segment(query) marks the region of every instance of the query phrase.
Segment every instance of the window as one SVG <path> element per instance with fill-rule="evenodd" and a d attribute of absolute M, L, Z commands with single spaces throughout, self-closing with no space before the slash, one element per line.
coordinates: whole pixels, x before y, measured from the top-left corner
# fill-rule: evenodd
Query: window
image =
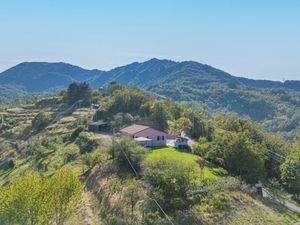
<path fill-rule="evenodd" d="M 162 140 L 164 141 L 164 136 L 162 136 Z"/>
<path fill-rule="evenodd" d="M 149 136 L 145 137 L 148 138 L 149 138 Z"/>
<path fill-rule="evenodd" d="M 157 141 L 161 140 L 160 139 L 160 136 L 157 136 Z"/>

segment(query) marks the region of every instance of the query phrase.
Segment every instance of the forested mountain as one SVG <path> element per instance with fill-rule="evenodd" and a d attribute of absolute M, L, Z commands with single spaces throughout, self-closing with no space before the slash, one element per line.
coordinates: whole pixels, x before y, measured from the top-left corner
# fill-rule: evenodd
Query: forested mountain
<path fill-rule="evenodd" d="M 106 84 L 111 81 L 115 81 L 123 84 L 127 84 L 141 87 L 143 88 L 155 85 L 162 84 L 182 85 L 189 86 L 191 85 L 196 86 L 202 86 L 214 84 L 219 84 L 237 87 L 269 88 L 286 88 L 298 91 L 300 91 L 300 81 L 287 81 L 283 82 L 263 80 L 256 80 L 245 78 L 232 76 L 232 75 L 223 71 L 207 65 L 192 61 L 176 62 L 168 60 L 160 60 L 155 58 L 142 63 L 137 63 L 137 62 L 111 70 L 106 73 L 102 73 L 92 84 L 95 88 Z"/>
<path fill-rule="evenodd" d="M 102 71 L 96 70 L 88 70 L 80 68 L 80 67 L 64 63 L 58 63 L 36 62 L 24 62 L 13 67 L 5 71 L 0 74 L 0 85 L 15 85 L 19 88 L 21 88 L 29 92 L 40 92 L 51 91 L 64 88 L 74 81 L 90 81 L 96 76 L 102 73 Z M 17 91 L 14 93 L 18 93 Z"/>
<path fill-rule="evenodd" d="M 192 61 L 176 62 L 168 60 L 160 60 L 155 58 L 148 61 L 141 63 L 136 62 L 131 64 L 116 68 L 109 71 L 91 70 L 84 69 L 77 66 L 64 63 L 28 62 L 22 63 L 5 71 L 0 74 L 0 84 L 5 84 L 16 85 L 23 88 L 29 92 L 39 92 L 53 90 L 66 87 L 73 81 L 86 81 L 91 83 L 94 88 L 98 88 L 112 81 L 125 84 L 136 86 L 143 88 L 147 88 L 154 85 L 162 84 L 191 86 L 202 86 L 214 84 L 226 85 L 232 87 L 271 88 L 285 88 L 297 91 L 300 91 L 300 81 L 287 81 L 283 82 L 263 80 L 256 80 L 233 76 L 223 71 L 207 65 Z"/>
<path fill-rule="evenodd" d="M 191 61 L 177 62 L 166 60 L 152 59 L 142 63 L 137 62 L 110 70 L 111 71 L 88 70 L 68 64 L 62 63 L 22 63 L 0 74 L 0 84 L 4 85 L 1 89 L 7 90 L 12 94 L 24 94 L 24 92 L 37 92 L 58 90 L 67 86 L 73 81 L 87 81 L 96 89 L 104 86 L 113 81 L 132 86 L 136 86 L 172 99 L 178 101 L 184 102 L 190 105 L 199 106 L 212 113 L 234 113 L 247 116 L 254 120 L 259 121 L 263 124 L 264 128 L 273 132 L 283 132 L 289 137 L 298 135 L 297 133 L 300 129 L 300 81 L 287 81 L 283 82 L 263 80 L 256 80 L 233 76 L 223 71 L 207 65 Z M 2 90 L 1 94 L 5 94 Z"/>

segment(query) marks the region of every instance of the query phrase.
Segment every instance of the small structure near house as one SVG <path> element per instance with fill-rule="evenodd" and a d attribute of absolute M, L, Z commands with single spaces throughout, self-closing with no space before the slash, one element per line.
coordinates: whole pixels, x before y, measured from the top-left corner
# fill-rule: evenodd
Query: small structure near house
<path fill-rule="evenodd" d="M 108 123 L 102 120 L 98 120 L 100 121 L 94 121 L 89 123 L 88 126 L 88 131 L 93 132 L 104 132 L 108 131 Z"/>
<path fill-rule="evenodd" d="M 124 128 L 120 130 L 120 133 L 126 135 L 130 135 L 137 141 L 143 145 L 147 147 L 159 147 L 166 146 L 166 139 L 168 135 L 168 134 L 162 131 L 152 128 L 148 126 L 134 124 L 132 125 Z"/>
<path fill-rule="evenodd" d="M 188 140 L 189 139 L 182 136 L 173 136 L 169 135 L 167 141 L 167 145 L 177 148 L 184 149 L 189 148 Z"/>
<path fill-rule="evenodd" d="M 174 146 L 176 148 L 188 148 L 188 139 L 184 137 L 180 136 L 178 136 L 175 141 Z"/>

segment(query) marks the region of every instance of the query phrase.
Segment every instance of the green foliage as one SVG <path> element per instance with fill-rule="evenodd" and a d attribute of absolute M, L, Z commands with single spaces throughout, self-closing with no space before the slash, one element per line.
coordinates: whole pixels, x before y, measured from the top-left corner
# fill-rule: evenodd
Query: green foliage
<path fill-rule="evenodd" d="M 14 163 L 13 159 L 9 159 L 1 163 L 0 168 L 1 169 L 7 170 L 11 169 L 15 167 L 15 163 Z"/>
<path fill-rule="evenodd" d="M 82 131 L 84 131 L 84 127 L 82 126 L 78 126 L 71 134 L 69 139 L 71 142 L 75 141 L 75 139 L 79 136 Z"/>
<path fill-rule="evenodd" d="M 195 179 L 194 174 L 194 169 L 193 165 L 178 159 L 169 160 L 164 158 L 154 160 L 147 160 L 144 171 L 144 177 L 145 181 L 151 185 L 151 194 L 162 206 L 165 210 L 169 211 L 173 211 L 177 209 L 182 209 L 188 206 L 188 193 L 192 186 L 192 181 Z"/>
<path fill-rule="evenodd" d="M 175 135 L 181 135 L 181 132 L 184 131 L 186 132 L 191 130 L 192 125 L 191 121 L 187 118 L 183 117 L 180 117 L 180 118 L 171 122 L 169 126 L 169 133 Z"/>
<path fill-rule="evenodd" d="M 110 95 L 114 94 L 115 91 L 123 89 L 123 86 L 120 84 L 116 82 L 110 82 L 107 87 L 106 90 L 106 94 Z"/>
<path fill-rule="evenodd" d="M 85 82 L 81 83 L 77 83 L 75 82 L 71 84 L 70 84 L 67 91 L 65 98 L 65 102 L 69 105 L 73 105 L 76 101 L 81 100 L 85 103 L 87 103 L 91 102 L 92 94 L 92 90 L 89 84 Z"/>
<path fill-rule="evenodd" d="M 299 115 L 300 99 L 300 93 L 285 89 L 276 88 L 270 89 L 247 88 L 239 86 L 233 87 L 225 85 L 220 85 L 212 84 L 204 86 L 200 85 L 194 81 L 199 79 L 198 77 L 194 77 L 189 80 L 187 79 L 179 85 L 155 85 L 150 88 L 151 91 L 174 100 L 191 105 L 203 108 L 206 111 L 212 113 L 233 113 L 242 116 L 246 116 L 261 123 L 266 130 L 273 132 L 279 132 L 291 139 L 296 136 L 300 129 L 300 119 Z"/>
<path fill-rule="evenodd" d="M 54 216 L 54 220 L 57 225 L 63 224 L 67 217 L 72 211 L 79 202 L 81 193 L 83 189 L 82 190 L 82 185 L 76 176 L 74 176 L 71 172 L 66 169 L 62 169 L 53 175 L 46 183 L 47 187 L 51 189 L 48 194 L 51 196 L 50 203 L 51 206 L 50 211 Z"/>
<path fill-rule="evenodd" d="M 42 112 L 40 112 L 36 115 L 32 121 L 32 128 L 36 130 L 37 131 L 39 131 L 46 127 L 48 125 L 52 118 L 50 114 L 46 112 L 40 111 Z"/>
<path fill-rule="evenodd" d="M 75 144 L 79 146 L 80 150 L 80 153 L 83 153 L 90 152 L 95 149 L 98 145 L 97 141 L 94 138 L 93 134 L 92 134 L 88 132 L 81 132 L 77 138 L 76 139 Z"/>
<path fill-rule="evenodd" d="M 55 221 L 56 225 L 63 224 L 67 215 L 73 210 L 75 205 L 78 203 L 78 198 L 82 190 L 82 186 L 79 180 L 67 170 L 60 170 L 50 178 L 46 179 L 42 179 L 37 173 L 28 173 L 23 177 L 12 182 L 8 187 L 0 189 L 0 224 L 26 224 L 30 225 L 49 224 Z"/>
<path fill-rule="evenodd" d="M 109 153 L 113 159 L 115 159 L 120 166 L 124 168 L 124 167 L 128 169 L 129 171 L 133 171 L 128 161 L 129 160 L 134 168 L 138 171 L 141 169 L 141 166 L 143 162 L 146 157 L 147 150 L 143 147 L 137 144 L 132 138 L 128 136 L 118 138 L 114 138 L 111 146 L 109 150 Z"/>
<path fill-rule="evenodd" d="M 213 136 L 212 141 L 208 142 L 204 139 L 200 139 L 200 142 L 195 147 L 195 151 L 204 153 L 207 158 L 221 165 L 234 174 L 242 177 L 250 182 L 256 182 L 257 180 L 265 178 L 266 172 L 265 163 L 267 150 L 264 141 L 264 137 L 260 131 L 251 123 L 247 120 L 231 117 L 222 118 L 218 117 L 216 121 L 224 130 L 215 131 Z"/>
<path fill-rule="evenodd" d="M 241 135 L 236 135 L 232 136 L 227 146 L 224 146 L 224 162 L 225 168 L 234 173 L 245 178 L 247 180 L 251 182 L 255 182 L 259 179 L 263 179 L 265 176 L 264 161 L 265 163 L 265 150 L 259 145 L 253 145 L 245 136 Z"/>
<path fill-rule="evenodd" d="M 136 204 L 137 204 L 141 197 L 140 189 L 139 184 L 135 179 L 128 179 L 126 183 L 125 196 L 125 198 L 129 203 L 131 211 L 131 218 L 134 219 L 134 208 Z"/>
<path fill-rule="evenodd" d="M 47 210 L 49 209 L 47 203 L 49 199 L 50 195 L 47 194 L 42 179 L 38 174 L 34 173 L 29 173 L 23 178 L 12 182 L 12 183 L 9 187 L 4 189 L 0 194 L 0 223 L 7 224 L 42 224 L 49 221 L 48 213 Z"/>
<path fill-rule="evenodd" d="M 103 147 L 101 148 L 99 148 L 92 152 L 84 155 L 83 158 L 83 160 L 84 164 L 89 168 L 87 169 L 92 169 L 93 167 L 97 165 L 102 165 L 100 164 L 107 160 L 108 156 L 106 152 L 106 149 L 103 149 Z"/>
<path fill-rule="evenodd" d="M 80 150 L 78 146 L 74 144 L 71 144 L 67 146 L 64 150 L 64 162 L 67 163 L 73 161 L 79 156 L 80 152 Z"/>
<path fill-rule="evenodd" d="M 169 113 L 165 103 L 162 101 L 155 101 L 152 105 L 150 109 L 150 116 L 156 127 L 162 130 L 166 130 L 168 126 L 167 122 L 169 117 Z"/>
<path fill-rule="evenodd" d="M 285 162 L 281 165 L 280 170 L 281 168 L 281 179 L 283 183 L 287 188 L 287 189 L 293 193 L 300 195 L 300 143 L 295 143 L 292 147 L 292 149 L 288 155 Z"/>

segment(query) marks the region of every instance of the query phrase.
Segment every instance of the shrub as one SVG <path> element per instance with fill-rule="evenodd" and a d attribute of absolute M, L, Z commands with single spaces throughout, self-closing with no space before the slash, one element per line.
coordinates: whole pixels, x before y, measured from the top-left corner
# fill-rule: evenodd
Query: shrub
<path fill-rule="evenodd" d="M 32 128 L 36 130 L 37 131 L 39 131 L 46 127 L 48 125 L 52 118 L 50 114 L 42 111 L 40 112 L 36 115 L 32 121 Z"/>
<path fill-rule="evenodd" d="M 93 138 L 95 137 L 90 133 L 86 132 L 81 132 L 77 138 L 76 139 L 75 143 L 80 149 L 80 153 L 84 154 L 82 153 L 90 152 L 96 148 L 98 144 L 97 145 L 97 141 Z"/>
<path fill-rule="evenodd" d="M 65 163 L 72 161 L 76 159 L 80 152 L 80 150 L 78 146 L 74 144 L 71 144 L 66 147 L 64 155 L 64 159 Z"/>
<path fill-rule="evenodd" d="M 71 134 L 69 140 L 73 142 L 74 140 L 75 142 L 75 140 L 79 135 L 83 130 L 84 132 L 84 127 L 80 126 L 76 128 Z"/>
<path fill-rule="evenodd" d="M 127 136 L 119 138 L 115 139 L 114 139 L 112 144 L 109 150 L 110 155 L 111 154 L 112 158 L 116 159 L 117 163 L 122 167 L 126 167 L 131 171 L 133 170 L 131 169 L 128 161 L 129 159 L 133 166 L 138 172 L 141 168 L 141 165 L 144 160 L 145 159 L 147 150 L 143 147 L 137 144 L 131 137 Z"/>
<path fill-rule="evenodd" d="M 13 160 L 11 159 L 6 160 L 8 161 L 3 162 L 3 163 L 0 167 L 0 169 L 8 170 L 14 168 L 15 166 L 15 164 Z"/>
<path fill-rule="evenodd" d="M 170 160 L 162 158 L 160 159 L 148 160 L 145 165 L 145 180 L 150 184 L 152 188 L 151 193 L 155 199 L 161 203 L 163 208 L 169 211 L 173 211 L 177 209 L 183 209 L 188 207 L 188 193 L 191 189 L 192 185 L 192 182 L 195 178 L 194 167 L 186 162 L 181 160 L 175 159 Z"/>

